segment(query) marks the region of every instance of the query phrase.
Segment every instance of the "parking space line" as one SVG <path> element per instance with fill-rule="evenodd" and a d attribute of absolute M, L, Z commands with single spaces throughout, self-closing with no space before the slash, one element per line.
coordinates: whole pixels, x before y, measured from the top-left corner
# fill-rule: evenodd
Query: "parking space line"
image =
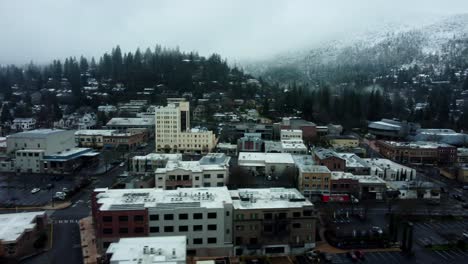
<path fill-rule="evenodd" d="M 434 251 L 434 253 L 435 253 L 443 258 L 443 259 L 448 260 L 444 255 L 440 254 L 440 252 L 438 251 Z"/>
<path fill-rule="evenodd" d="M 400 263 L 396 257 L 395 256 L 394 257 L 392 253 L 388 252 L 383 252 L 387 254 L 384 255 L 389 255 L 390 257 L 391 258 L 397 262 L 394 263 Z"/>
<path fill-rule="evenodd" d="M 454 257 L 446 252 L 447 251 L 439 251 L 439 253 L 443 254 L 447 256 L 449 257 L 447 258 L 453 259 Z"/>

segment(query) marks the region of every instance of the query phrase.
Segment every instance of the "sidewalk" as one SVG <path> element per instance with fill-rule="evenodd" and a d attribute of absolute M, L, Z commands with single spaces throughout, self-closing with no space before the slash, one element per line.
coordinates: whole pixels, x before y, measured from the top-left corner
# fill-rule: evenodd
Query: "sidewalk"
<path fill-rule="evenodd" d="M 96 239 L 93 224 L 93 220 L 91 216 L 84 218 L 79 221 L 81 246 L 82 249 L 83 261 L 84 264 L 96 264 L 101 257 L 98 253 L 96 243 Z"/>

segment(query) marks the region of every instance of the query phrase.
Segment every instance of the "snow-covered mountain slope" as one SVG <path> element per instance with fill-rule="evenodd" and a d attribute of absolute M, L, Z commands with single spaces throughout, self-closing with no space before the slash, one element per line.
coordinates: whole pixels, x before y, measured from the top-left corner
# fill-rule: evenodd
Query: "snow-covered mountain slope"
<path fill-rule="evenodd" d="M 245 66 L 246 70 L 257 75 L 262 75 L 275 81 L 274 74 L 278 74 L 277 68 L 285 68 L 296 71 L 292 76 L 302 75 L 302 79 L 306 81 L 316 79 L 318 69 L 329 66 L 376 65 L 383 65 L 383 67 L 399 67 L 427 62 L 427 58 L 437 56 L 437 61 L 445 63 L 467 48 L 468 30 L 468 14 L 463 14 L 433 19 L 429 17 L 415 23 L 385 23 L 362 32 L 354 32 L 336 39 L 326 41 L 308 50 L 297 51 L 280 54 L 269 60 Z"/>

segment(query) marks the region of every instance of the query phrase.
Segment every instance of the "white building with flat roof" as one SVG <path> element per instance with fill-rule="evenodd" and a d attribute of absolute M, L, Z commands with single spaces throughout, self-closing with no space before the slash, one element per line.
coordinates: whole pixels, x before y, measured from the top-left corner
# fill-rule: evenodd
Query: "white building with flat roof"
<path fill-rule="evenodd" d="M 7 136 L 7 153 L 15 157 L 15 171 L 19 172 L 34 173 L 66 173 L 72 171 L 82 163 L 82 159 L 87 157 L 91 158 L 98 154 L 93 152 L 90 148 L 75 148 L 75 140 L 74 135 L 75 131 L 71 130 L 49 129 L 37 129 L 35 130 L 27 131 L 14 134 Z"/>
<path fill-rule="evenodd" d="M 172 153 L 152 153 L 142 156 L 135 156 L 130 160 L 129 169 L 130 172 L 140 175 L 150 174 L 154 174 L 158 168 L 165 168 L 167 163 L 170 161 L 182 161 L 182 154 Z"/>
<path fill-rule="evenodd" d="M 395 162 L 388 159 L 374 158 L 367 158 L 363 159 L 370 167 L 370 175 L 377 176 L 382 179 L 386 181 L 413 181 L 416 177 L 416 170 L 412 168 L 405 166 Z"/>
<path fill-rule="evenodd" d="M 238 165 L 246 170 L 255 176 L 267 176 L 278 177 L 282 175 L 283 173 L 289 169 L 295 169 L 295 163 L 290 153 L 271 153 L 249 152 L 240 152 L 238 158 Z"/>
<path fill-rule="evenodd" d="M 222 153 L 209 153 L 198 161 L 186 161 L 176 160 L 168 161 L 164 168 L 157 168 L 155 174 L 155 185 L 157 188 L 168 189 L 175 189 L 179 187 L 221 187 L 227 185 L 229 178 L 229 165 L 230 157 Z"/>
<path fill-rule="evenodd" d="M 213 150 L 216 144 L 216 138 L 214 133 L 203 128 L 190 128 L 190 114 L 189 103 L 182 98 L 168 98 L 168 105 L 164 107 L 157 107 L 155 110 L 156 123 L 155 128 L 156 133 L 155 140 L 156 152 L 170 152 L 193 153 L 207 153 Z"/>
<path fill-rule="evenodd" d="M 168 236 L 166 237 L 146 237 L 122 238 L 117 242 L 112 243 L 109 247 L 106 252 L 110 257 L 110 264 L 186 264 L 186 236 Z"/>
<path fill-rule="evenodd" d="M 160 237 L 187 236 L 187 249 L 191 254 L 199 256 L 229 256 L 232 248 L 232 216 L 233 212 L 232 201 L 227 187 L 212 187 L 210 188 L 179 188 L 175 190 L 165 190 L 156 188 L 146 189 L 113 189 L 103 188 L 94 190 L 93 216 L 96 221 L 98 243 L 104 245 L 110 242 L 116 242 L 121 237 L 130 236 L 120 234 L 118 228 L 114 231 L 109 225 L 114 221 L 118 222 L 121 217 L 127 218 L 128 225 L 137 224 L 142 225 L 142 232 L 138 236 Z M 134 217 L 127 216 L 141 214 L 141 218 L 134 221 Z"/>

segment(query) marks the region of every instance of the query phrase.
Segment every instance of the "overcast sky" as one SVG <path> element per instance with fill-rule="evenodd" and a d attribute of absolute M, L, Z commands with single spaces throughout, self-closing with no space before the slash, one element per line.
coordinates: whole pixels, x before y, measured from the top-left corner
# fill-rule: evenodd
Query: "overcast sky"
<path fill-rule="evenodd" d="M 41 63 L 57 58 L 82 55 L 98 57 L 119 43 L 123 51 L 133 51 L 138 47 L 145 49 L 158 43 L 164 46 L 172 47 L 179 46 L 181 50 L 196 51 L 203 55 L 216 52 L 231 60 L 242 60 L 260 58 L 281 52 L 309 47 L 318 42 L 353 32 L 368 29 L 385 22 L 408 21 L 468 12 L 468 0 L 273 0 L 214 0 L 210 1 L 196 0 L 185 1 L 173 0 L 129 1 L 107 0 L 0 0 L 0 64 L 15 63 L 25 63 L 31 60 Z"/>

